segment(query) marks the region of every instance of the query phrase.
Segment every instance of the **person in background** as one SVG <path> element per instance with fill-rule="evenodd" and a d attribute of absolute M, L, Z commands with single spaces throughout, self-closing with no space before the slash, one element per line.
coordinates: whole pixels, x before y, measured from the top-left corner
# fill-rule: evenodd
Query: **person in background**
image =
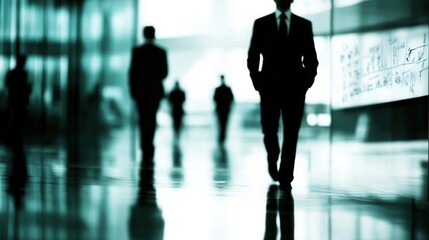
<path fill-rule="evenodd" d="M 29 100 L 32 91 L 32 87 L 28 80 L 28 74 L 25 68 L 27 57 L 24 55 L 18 55 L 17 60 L 16 67 L 7 73 L 5 82 L 8 93 L 8 100 L 9 118 L 11 125 L 11 130 L 14 136 L 13 138 L 18 141 L 21 140 L 22 130 L 24 122 L 26 117 Z"/>
<path fill-rule="evenodd" d="M 220 144 L 223 144 L 226 138 L 226 133 L 230 112 L 231 108 L 234 98 L 232 91 L 230 87 L 226 85 L 224 75 L 220 75 L 221 85 L 215 89 L 214 97 L 214 101 L 216 106 L 216 113 L 219 125 L 219 129 L 218 140 Z"/>
<path fill-rule="evenodd" d="M 15 197 L 16 203 L 17 205 L 21 205 L 21 200 L 24 193 L 24 190 L 28 180 L 28 170 L 23 141 L 23 132 L 27 114 L 27 108 L 32 90 L 32 86 L 28 80 L 28 74 L 25 68 L 27 58 L 24 54 L 17 57 L 16 67 L 7 73 L 5 83 L 8 94 L 8 103 L 10 140 L 13 156 L 10 166 L 10 175 L 8 179 L 8 185 L 7 192 Z"/>
<path fill-rule="evenodd" d="M 175 140 L 179 139 L 182 128 L 183 117 L 185 112 L 184 111 L 183 105 L 186 99 L 186 95 L 184 91 L 180 86 L 178 79 L 168 97 L 171 107 L 172 110 L 173 126 L 175 136 Z"/>

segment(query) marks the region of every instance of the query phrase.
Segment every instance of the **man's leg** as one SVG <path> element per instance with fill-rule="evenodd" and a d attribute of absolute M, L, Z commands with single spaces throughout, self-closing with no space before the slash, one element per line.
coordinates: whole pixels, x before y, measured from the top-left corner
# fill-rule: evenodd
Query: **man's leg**
<path fill-rule="evenodd" d="M 295 161 L 297 145 L 299 131 L 303 115 L 305 102 L 305 98 L 303 96 L 296 99 L 289 101 L 284 101 L 285 104 L 282 107 L 283 133 L 283 140 L 281 161 L 280 166 L 279 173 L 279 177 L 280 185 L 287 188 L 289 187 L 294 178 L 293 174 L 294 170 Z"/>
<path fill-rule="evenodd" d="M 222 143 L 225 141 L 227 132 L 227 128 L 229 113 L 227 112 L 220 112 L 219 114 L 218 112 L 220 128 L 219 138 L 219 142 Z"/>
<path fill-rule="evenodd" d="M 154 145 L 153 143 L 155 134 L 156 124 L 156 116 L 159 104 L 159 102 L 151 99 L 145 102 L 139 103 L 140 122 L 141 138 L 141 148 L 143 152 L 143 159 L 149 161 L 153 161 L 154 151 Z"/>
<path fill-rule="evenodd" d="M 264 136 L 264 143 L 267 153 L 268 167 L 269 173 L 273 180 L 277 181 L 278 177 L 277 162 L 280 151 L 277 132 L 278 132 L 280 112 L 279 104 L 275 97 L 272 93 L 266 92 L 260 94 L 261 98 L 260 106 L 262 131 Z"/>

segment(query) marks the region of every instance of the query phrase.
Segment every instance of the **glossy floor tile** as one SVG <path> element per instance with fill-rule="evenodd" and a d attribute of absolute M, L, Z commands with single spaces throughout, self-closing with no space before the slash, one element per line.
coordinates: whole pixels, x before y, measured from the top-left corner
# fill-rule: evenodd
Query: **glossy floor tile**
<path fill-rule="evenodd" d="M 118 129 L 100 138 L 82 140 L 80 157 L 71 161 L 63 144 L 45 146 L 26 144 L 25 153 L 28 169 L 28 183 L 13 191 L 8 191 L 11 179 L 7 177 L 10 170 L 11 151 L 3 147 L 0 152 L 1 195 L 0 200 L 0 239 L 219 239 L 428 239 L 429 219 L 427 213 L 416 209 L 416 200 L 424 198 L 424 175 L 420 164 L 427 148 L 420 142 L 373 144 L 338 142 L 329 145 L 328 131 L 316 133 L 303 129 L 298 151 L 292 193 L 281 191 L 268 175 L 260 129 L 231 128 L 229 138 L 224 147 L 216 145 L 216 130 L 209 127 L 186 128 L 179 142 L 175 144 L 170 127 L 160 127 L 157 132 L 155 162 L 154 168 L 141 164 L 139 151 L 134 147 L 137 143 L 130 128 Z"/>

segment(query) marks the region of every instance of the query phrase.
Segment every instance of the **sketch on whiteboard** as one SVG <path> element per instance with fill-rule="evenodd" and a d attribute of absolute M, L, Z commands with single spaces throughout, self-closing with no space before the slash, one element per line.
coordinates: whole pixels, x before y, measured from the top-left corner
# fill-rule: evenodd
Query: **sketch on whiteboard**
<path fill-rule="evenodd" d="M 333 102 L 332 104 L 334 108 L 344 108 L 402 100 L 428 95 L 428 57 L 429 53 L 428 49 L 428 25 L 385 31 L 374 33 L 350 34 L 335 36 L 332 41 L 333 71 Z"/>

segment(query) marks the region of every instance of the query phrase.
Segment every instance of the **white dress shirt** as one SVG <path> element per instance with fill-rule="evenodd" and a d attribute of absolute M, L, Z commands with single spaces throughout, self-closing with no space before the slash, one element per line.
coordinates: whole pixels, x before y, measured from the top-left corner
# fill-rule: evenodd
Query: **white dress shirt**
<path fill-rule="evenodd" d="M 287 33 L 289 35 L 291 23 L 291 16 L 292 14 L 290 9 L 285 12 L 284 12 L 286 16 Z M 280 16 L 282 12 L 277 9 L 276 9 L 275 13 L 277 25 L 278 29 L 279 29 L 281 18 L 280 20 Z"/>

